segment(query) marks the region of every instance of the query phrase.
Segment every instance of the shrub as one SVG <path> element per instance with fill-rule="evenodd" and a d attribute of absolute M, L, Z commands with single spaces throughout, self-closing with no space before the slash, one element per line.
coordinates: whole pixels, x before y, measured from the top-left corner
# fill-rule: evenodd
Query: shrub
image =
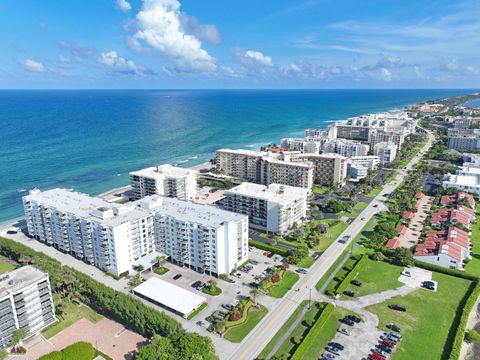
<path fill-rule="evenodd" d="M 249 245 L 257 248 L 262 250 L 269 251 L 272 253 L 274 253 L 285 257 L 289 255 L 289 250 L 285 248 L 277 246 L 270 245 L 259 241 L 249 239 Z"/>
<path fill-rule="evenodd" d="M 477 331 L 473 329 L 470 329 L 465 332 L 465 340 L 469 342 L 480 342 L 480 335 Z"/>
<path fill-rule="evenodd" d="M 365 253 L 357 262 L 350 272 L 347 274 L 343 280 L 338 286 L 335 292 L 336 294 L 340 294 L 344 292 L 350 283 L 355 277 L 359 271 L 364 265 L 368 258 L 368 257 Z"/>
<path fill-rule="evenodd" d="M 40 357 L 38 360 L 63 360 L 63 356 L 61 352 L 59 351 L 54 351 Z"/>

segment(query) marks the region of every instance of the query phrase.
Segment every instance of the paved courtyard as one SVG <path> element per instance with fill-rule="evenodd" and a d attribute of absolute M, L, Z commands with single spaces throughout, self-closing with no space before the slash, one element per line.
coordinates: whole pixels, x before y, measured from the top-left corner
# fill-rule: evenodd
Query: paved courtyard
<path fill-rule="evenodd" d="M 398 247 L 410 248 L 416 244 L 423 228 L 423 224 L 429 212 L 432 205 L 433 198 L 429 196 L 423 196 L 417 203 L 417 212 L 415 212 L 410 224 L 404 234 L 398 235 Z"/>

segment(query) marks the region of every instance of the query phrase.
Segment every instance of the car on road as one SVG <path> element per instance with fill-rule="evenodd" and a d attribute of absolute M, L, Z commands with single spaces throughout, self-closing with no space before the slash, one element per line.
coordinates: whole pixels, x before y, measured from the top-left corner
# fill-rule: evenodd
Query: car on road
<path fill-rule="evenodd" d="M 392 323 L 390 325 L 389 323 L 386 327 L 392 330 L 397 332 L 401 332 L 401 328 L 396 325 Z"/>
<path fill-rule="evenodd" d="M 295 269 L 297 270 L 295 271 L 301 274 L 307 274 L 308 271 L 307 270 L 302 268 L 297 268 L 299 269 Z"/>
<path fill-rule="evenodd" d="M 173 278 L 173 280 L 177 280 L 181 278 L 182 276 L 182 274 L 176 274 Z"/>
<path fill-rule="evenodd" d="M 373 207 L 376 208 L 378 207 L 378 204 L 374 204 Z"/>
<path fill-rule="evenodd" d="M 364 217 L 362 217 L 361 220 L 364 221 L 367 219 Z"/>
<path fill-rule="evenodd" d="M 351 320 L 356 323 L 360 323 L 361 321 L 362 320 L 358 317 L 354 315 L 348 315 L 345 317 Z"/>
<path fill-rule="evenodd" d="M 350 332 L 345 328 L 340 328 L 339 327 L 338 332 L 345 335 L 350 336 Z"/>
<path fill-rule="evenodd" d="M 354 292 L 349 290 L 346 290 L 342 293 L 347 296 L 354 297 L 355 293 Z"/>
<path fill-rule="evenodd" d="M 334 347 L 340 350 L 344 350 L 344 346 L 341 344 L 337 342 L 330 342 L 329 341 L 328 346 L 333 347 Z"/>
<path fill-rule="evenodd" d="M 401 305 L 395 304 L 392 304 L 388 305 L 388 309 L 389 307 L 390 309 L 402 312 L 406 312 L 406 307 Z"/>
<path fill-rule="evenodd" d="M 361 287 L 362 285 L 362 283 L 357 280 L 352 280 L 350 283 L 356 286 Z"/>
<path fill-rule="evenodd" d="M 344 244 L 350 240 L 351 238 L 351 236 L 349 235 L 345 235 L 342 239 L 338 240 L 338 242 Z"/>
<path fill-rule="evenodd" d="M 342 319 L 339 321 L 345 324 L 350 326 L 354 326 L 355 322 L 352 320 L 346 317 Z"/>

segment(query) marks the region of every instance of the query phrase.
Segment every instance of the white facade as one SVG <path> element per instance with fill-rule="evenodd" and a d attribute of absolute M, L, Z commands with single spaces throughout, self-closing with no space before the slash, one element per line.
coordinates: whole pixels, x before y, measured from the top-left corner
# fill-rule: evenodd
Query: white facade
<path fill-rule="evenodd" d="M 395 159 L 397 152 L 397 145 L 393 144 L 393 143 L 382 142 L 377 144 L 373 147 L 373 151 L 374 155 L 378 157 L 380 159 L 380 163 L 382 166 L 387 164 L 391 162 Z"/>
<path fill-rule="evenodd" d="M 463 191 L 476 194 L 480 197 L 480 185 L 477 176 L 467 175 L 460 175 L 446 174 L 443 180 L 442 185 L 445 189 L 450 188 L 454 188 Z"/>
<path fill-rule="evenodd" d="M 305 221 L 307 214 L 307 206 L 308 189 L 277 184 L 271 184 L 267 186 L 250 183 L 243 183 L 225 192 L 225 198 L 222 202 L 222 207 L 227 210 L 243 214 L 248 215 L 251 226 L 258 228 L 271 234 L 286 234 L 294 224 L 299 225 Z"/>
<path fill-rule="evenodd" d="M 193 201 L 197 195 L 197 173 L 195 170 L 176 167 L 168 164 L 157 166 L 144 169 L 130 173 L 131 184 L 135 200 L 147 196 L 156 194 L 171 197 L 175 197 L 184 200 Z"/>
<path fill-rule="evenodd" d="M 16 330 L 22 328 L 27 330 L 27 337 L 33 336 L 49 325 L 56 321 L 53 302 L 48 274 L 44 273 L 37 269 L 31 266 L 25 266 L 1 275 L 0 276 L 0 348 L 7 348 L 10 340 Z"/>
<path fill-rule="evenodd" d="M 360 156 L 350 157 L 349 162 L 356 165 L 360 165 L 366 168 L 367 168 L 368 171 L 372 171 L 377 170 L 380 163 L 380 158 L 377 156 L 371 155 L 367 155 L 369 156 Z"/>
<path fill-rule="evenodd" d="M 384 130 L 374 129 L 369 134 L 369 142 L 372 149 L 374 149 L 376 145 L 381 143 L 396 144 L 396 151 L 400 150 L 404 142 L 405 136 L 402 132 L 389 130 L 388 131 Z"/>
<path fill-rule="evenodd" d="M 325 153 L 336 153 L 346 157 L 359 156 L 366 156 L 369 151 L 369 146 L 370 145 L 355 141 L 351 141 L 343 139 L 335 139 L 324 144 L 324 148 L 323 149 Z"/>
<path fill-rule="evenodd" d="M 319 141 L 312 141 L 308 140 L 303 143 L 303 153 L 319 154 L 322 148 L 322 143 Z"/>
<path fill-rule="evenodd" d="M 248 259 L 248 217 L 246 216 L 219 209 L 213 206 L 187 202 L 176 199 L 152 195 L 137 201 L 137 205 L 141 208 L 152 213 L 154 217 L 155 241 L 157 251 L 167 255 L 174 262 L 182 266 L 186 266 L 197 271 L 204 272 L 215 275 L 227 274 L 243 263 Z"/>
<path fill-rule="evenodd" d="M 480 129 L 468 129 L 454 128 L 452 129 L 448 129 L 448 149 L 472 150 L 480 149 Z"/>
<path fill-rule="evenodd" d="M 302 138 L 283 138 L 280 143 L 280 147 L 284 149 L 303 152 L 304 142 L 305 140 Z"/>
<path fill-rule="evenodd" d="M 368 170 L 365 166 L 353 163 L 349 161 L 347 165 L 347 174 L 350 179 L 348 180 L 353 182 L 357 182 L 364 178 L 368 176 Z"/>
<path fill-rule="evenodd" d="M 153 228 L 153 217 L 150 212 L 131 205 L 123 205 L 107 202 L 102 199 L 64 189 L 53 189 L 42 192 L 38 190 L 31 191 L 29 195 L 23 197 L 24 211 L 29 235 L 39 241 L 78 258 L 103 270 L 118 275 L 132 270 L 135 261 L 155 251 Z"/>

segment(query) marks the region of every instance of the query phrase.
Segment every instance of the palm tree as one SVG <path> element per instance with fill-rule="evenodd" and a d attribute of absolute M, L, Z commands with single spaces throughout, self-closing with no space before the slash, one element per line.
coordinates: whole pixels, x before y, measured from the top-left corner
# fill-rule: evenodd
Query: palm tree
<path fill-rule="evenodd" d="M 16 330 L 15 330 L 8 344 L 9 344 L 10 347 L 14 347 L 21 343 L 22 340 L 27 336 L 28 332 L 25 328 L 21 328 Z"/>
<path fill-rule="evenodd" d="M 250 295 L 252 296 L 253 304 L 256 305 L 258 305 L 257 304 L 256 300 L 259 295 L 261 295 L 261 292 L 259 288 L 257 287 L 255 287 L 250 290 Z"/>
<path fill-rule="evenodd" d="M 212 290 L 216 289 L 217 285 L 217 282 L 214 280 L 212 279 L 207 282 L 210 288 L 210 290 L 214 291 Z"/>

